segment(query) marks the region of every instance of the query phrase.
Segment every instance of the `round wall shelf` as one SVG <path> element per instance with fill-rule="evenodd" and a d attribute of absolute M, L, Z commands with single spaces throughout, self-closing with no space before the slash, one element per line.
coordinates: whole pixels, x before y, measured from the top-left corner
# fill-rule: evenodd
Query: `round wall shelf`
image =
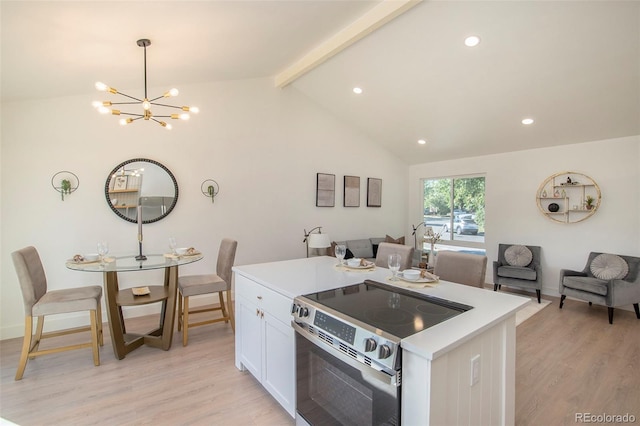
<path fill-rule="evenodd" d="M 596 182 L 590 177 L 581 173 L 569 171 L 554 174 L 546 179 L 540 186 L 536 195 L 537 205 L 542 214 L 551 220 L 562 223 L 575 223 L 583 221 L 595 214 L 601 203 L 601 191 Z"/>

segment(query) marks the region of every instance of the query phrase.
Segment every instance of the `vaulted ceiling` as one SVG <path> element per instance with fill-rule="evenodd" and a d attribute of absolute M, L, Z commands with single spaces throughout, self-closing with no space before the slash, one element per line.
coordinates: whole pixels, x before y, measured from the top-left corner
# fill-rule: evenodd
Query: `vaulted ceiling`
<path fill-rule="evenodd" d="M 143 37 L 153 40 L 148 52 L 150 87 L 267 77 L 274 78 L 274 90 L 298 90 L 409 164 L 621 137 L 640 134 L 640 2 L 630 1 L 328 1 L 306 0 L 272 1 L 8 1 L 0 2 L 1 36 L 1 90 L 2 102 L 89 93 L 97 79 L 104 79 L 122 89 L 140 86 L 141 52 L 135 41 Z M 367 27 L 361 22 L 381 7 L 402 3 L 398 12 Z M 480 36 L 480 44 L 473 48 L 463 45 L 468 34 Z M 307 69 L 296 68 L 305 58 L 320 59 Z M 281 83 L 291 69 L 303 69 L 300 75 Z M 527 116 L 535 120 L 530 126 L 520 123 Z M 353 87 L 361 87 L 363 94 L 353 94 Z M 330 55 L 317 53 L 332 47 Z"/>

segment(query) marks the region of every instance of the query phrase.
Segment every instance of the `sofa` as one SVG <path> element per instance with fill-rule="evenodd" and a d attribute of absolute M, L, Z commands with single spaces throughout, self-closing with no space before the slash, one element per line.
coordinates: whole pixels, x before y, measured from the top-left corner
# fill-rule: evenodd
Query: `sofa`
<path fill-rule="evenodd" d="M 332 242 L 332 246 L 328 250 L 328 256 L 335 256 L 334 249 L 335 245 L 341 244 L 346 246 L 347 252 L 345 259 L 356 257 L 357 258 L 363 258 L 370 261 L 375 262 L 376 257 L 379 244 L 383 242 L 387 242 L 400 244 L 404 244 L 404 237 L 402 237 L 395 239 L 387 235 L 384 237 L 375 237 Z M 420 252 L 416 251 L 412 263 L 416 267 L 420 260 Z"/>

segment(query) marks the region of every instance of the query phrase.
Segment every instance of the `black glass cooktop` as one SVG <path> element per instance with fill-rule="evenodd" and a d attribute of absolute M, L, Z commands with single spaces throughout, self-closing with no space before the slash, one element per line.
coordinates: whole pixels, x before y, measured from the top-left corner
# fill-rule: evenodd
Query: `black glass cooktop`
<path fill-rule="evenodd" d="M 399 338 L 404 338 L 456 316 L 471 309 L 473 307 L 442 299 L 367 280 L 365 282 L 332 290 L 305 295 L 305 297 L 364 323 L 384 331 Z"/>

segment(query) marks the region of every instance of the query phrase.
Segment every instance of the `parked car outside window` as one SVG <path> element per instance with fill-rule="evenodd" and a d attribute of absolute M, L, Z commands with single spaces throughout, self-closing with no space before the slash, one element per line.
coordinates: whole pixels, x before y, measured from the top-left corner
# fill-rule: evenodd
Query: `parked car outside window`
<path fill-rule="evenodd" d="M 478 235 L 478 227 L 477 223 L 473 219 L 473 214 L 463 214 L 454 216 L 453 229 L 458 235 L 465 234 Z M 444 223 L 443 228 L 443 232 L 449 232 L 449 225 Z"/>

